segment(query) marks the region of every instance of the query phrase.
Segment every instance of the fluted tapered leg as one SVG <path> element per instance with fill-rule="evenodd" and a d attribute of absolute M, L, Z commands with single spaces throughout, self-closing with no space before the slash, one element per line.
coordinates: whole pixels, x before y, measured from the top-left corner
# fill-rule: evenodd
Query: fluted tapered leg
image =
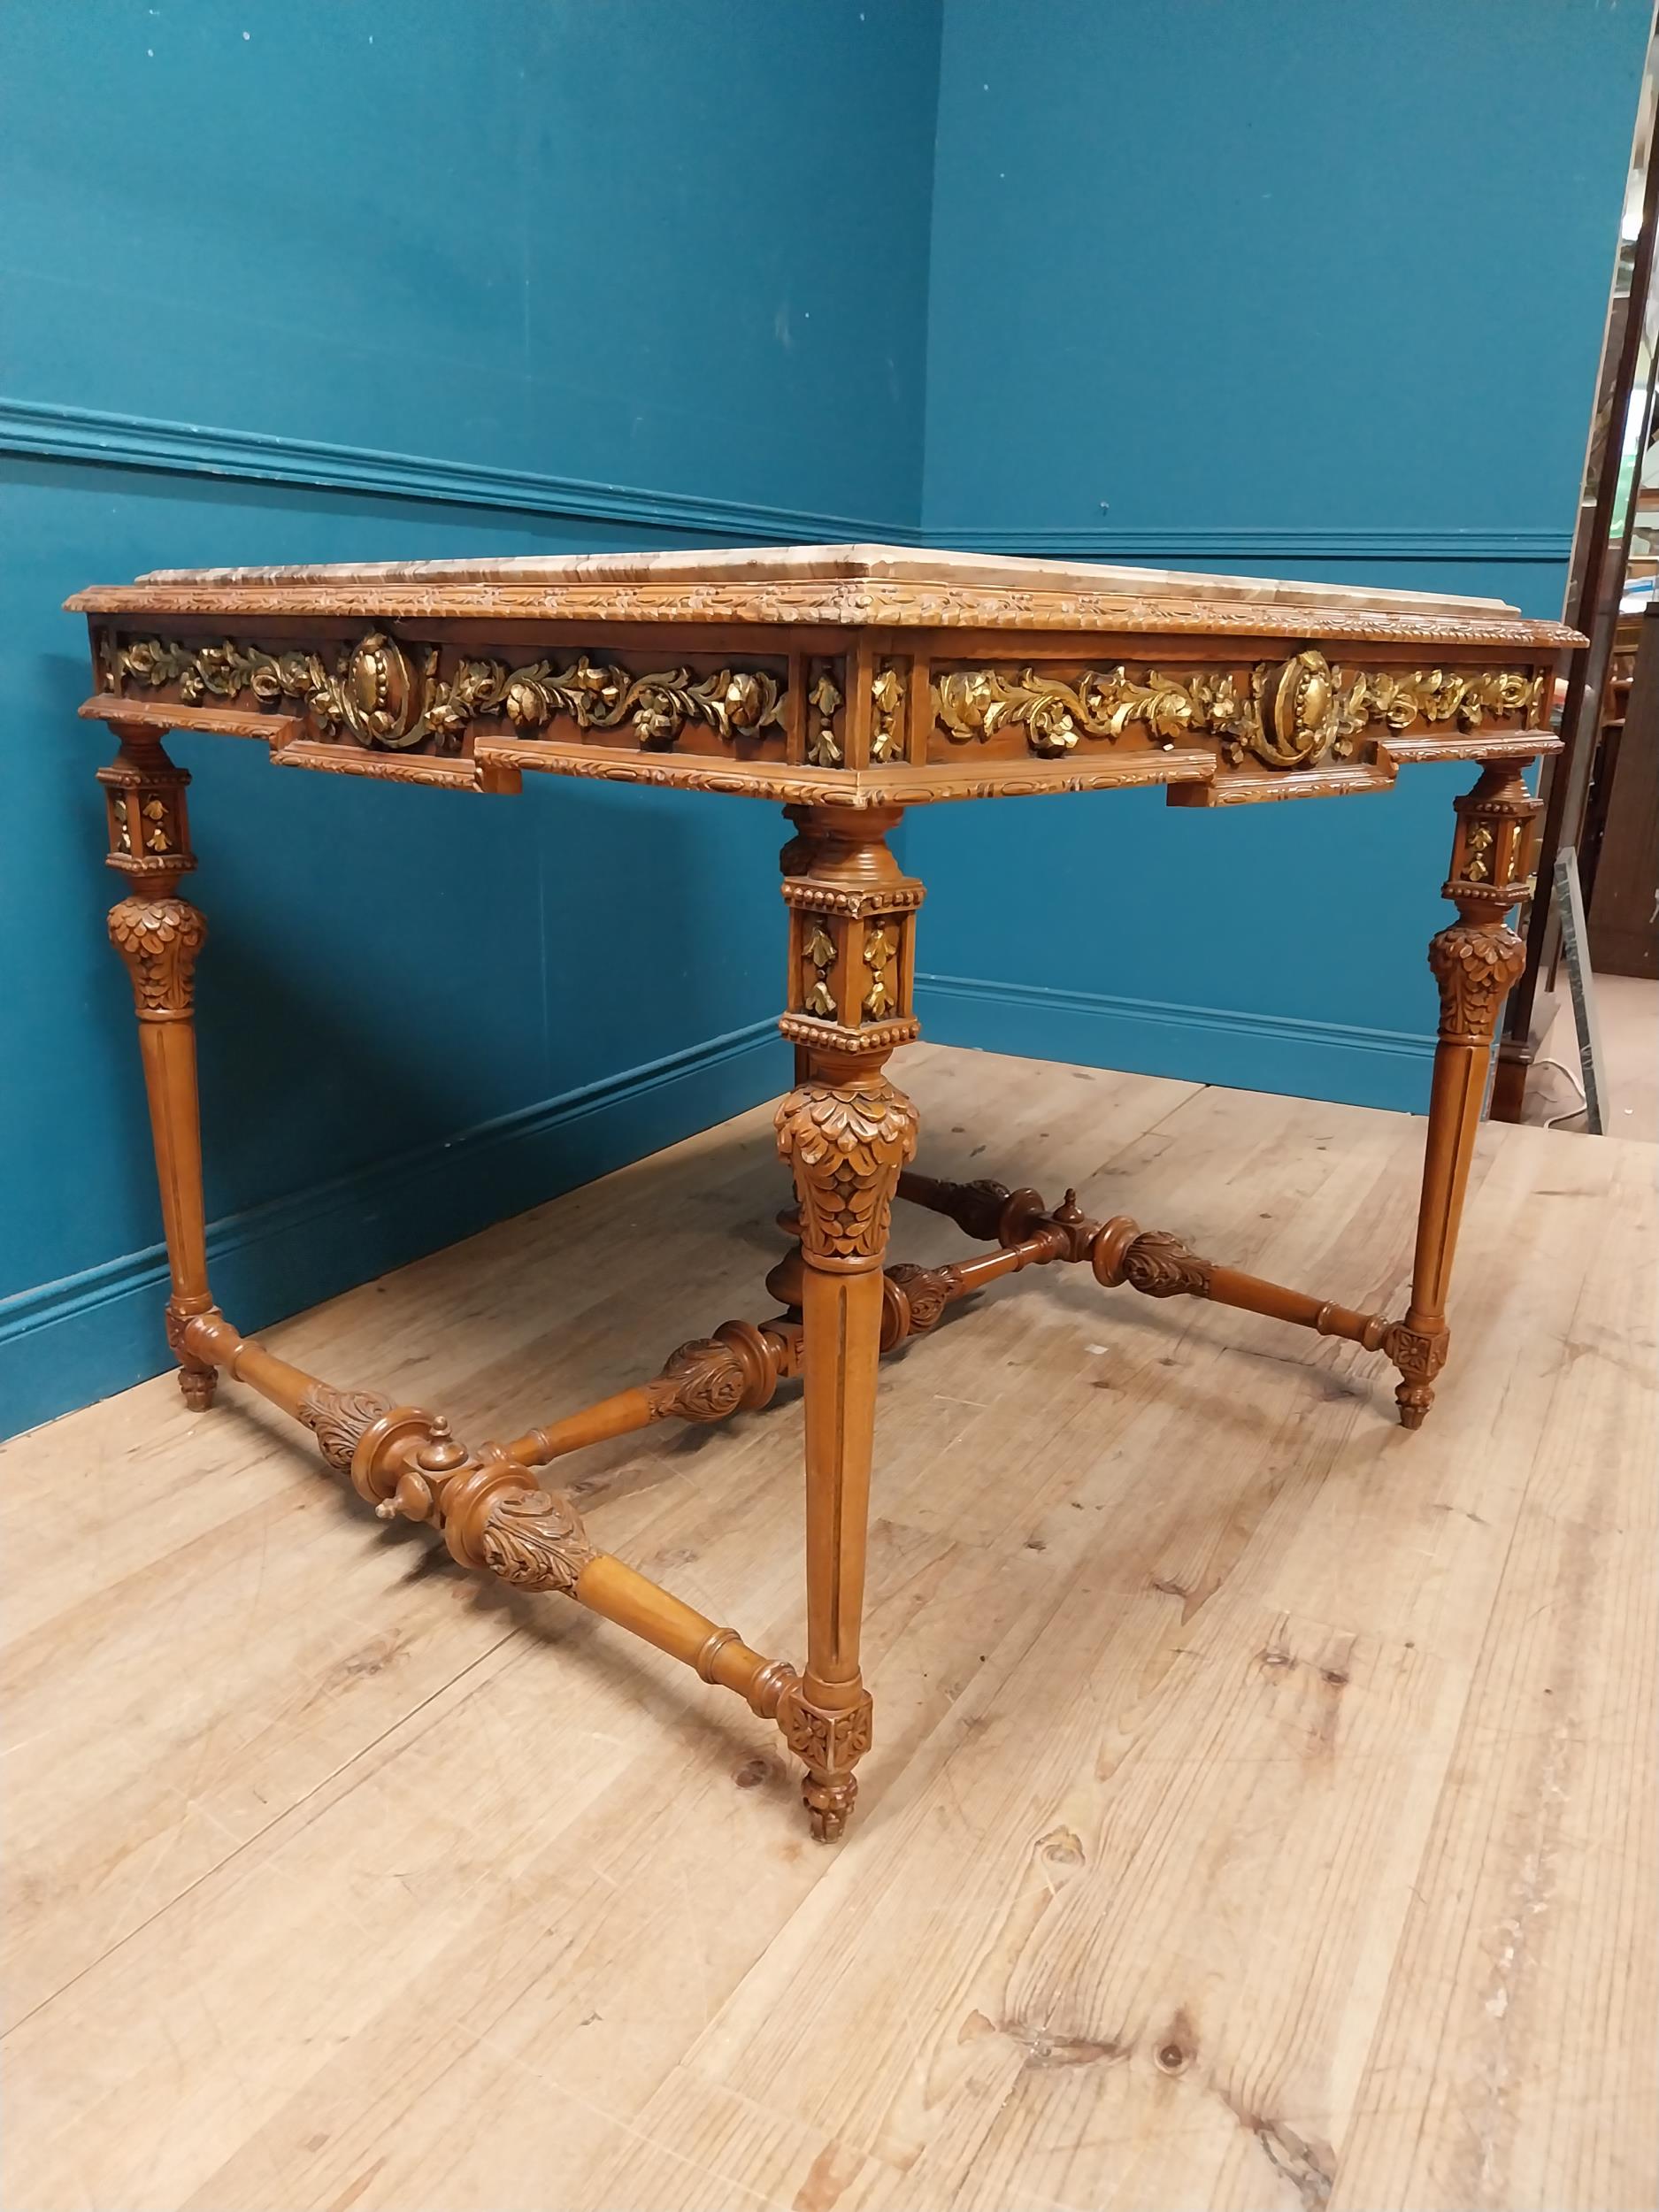
<path fill-rule="evenodd" d="M 872 1703 L 861 1673 L 860 1645 L 877 1382 L 883 1316 L 883 1263 L 897 1177 L 916 1149 L 917 1111 L 883 1071 L 892 1048 L 918 1033 L 910 1011 L 913 925 L 921 887 L 901 875 L 884 841 L 896 813 L 799 810 L 798 835 L 786 853 L 785 898 L 791 909 L 790 1007 L 781 1025 L 800 1048 L 797 1085 L 778 1110 L 779 1148 L 793 1174 L 799 1222 L 805 1409 L 807 1660 L 800 1682 L 785 1688 L 778 1715 L 786 1740 L 807 1767 L 803 1792 L 815 1835 L 826 1841 L 841 1833 L 856 1794 L 855 1765 L 872 1742 Z"/>
<path fill-rule="evenodd" d="M 1487 764 L 1473 790 L 1456 802 L 1458 819 L 1451 874 L 1443 895 L 1455 904 L 1459 918 L 1432 939 L 1428 959 L 1440 989 L 1440 1015 L 1432 1078 L 1410 1301 L 1405 1320 L 1390 1327 L 1382 1346 L 1402 1372 L 1396 1395 L 1401 1421 L 1409 1428 L 1420 1427 L 1433 1401 L 1435 1382 L 1448 1355 L 1447 1297 L 1493 1045 L 1504 1000 L 1525 966 L 1525 945 L 1504 918 L 1529 895 L 1532 825 L 1540 807 L 1522 780 L 1525 761 Z"/>
<path fill-rule="evenodd" d="M 188 1405 L 204 1409 L 212 1402 L 218 1370 L 186 1348 L 182 1336 L 188 1320 L 214 1310 L 208 1285 L 193 1009 L 195 963 L 207 934 L 200 911 L 176 893 L 180 877 L 196 864 L 188 845 L 184 790 L 189 778 L 169 761 L 159 741 L 143 730 L 117 726 L 121 749 L 116 762 L 98 772 L 106 793 L 111 837 L 110 865 L 128 878 L 131 889 L 109 913 L 109 935 L 127 966 L 134 991 L 172 1288 L 166 1311 L 167 1337 L 180 1362 L 179 1382 Z"/>

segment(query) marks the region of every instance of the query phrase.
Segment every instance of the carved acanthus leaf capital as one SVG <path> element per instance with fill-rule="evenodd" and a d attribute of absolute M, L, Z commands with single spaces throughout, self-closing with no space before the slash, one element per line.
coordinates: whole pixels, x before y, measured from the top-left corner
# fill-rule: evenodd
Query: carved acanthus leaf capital
<path fill-rule="evenodd" d="M 900 1171 L 915 1154 L 918 1117 L 912 1102 L 880 1075 L 839 1086 L 807 1084 L 785 1098 L 776 1116 L 779 1152 L 792 1168 L 800 1208 L 802 1248 L 812 1258 L 856 1265 L 877 1263 L 887 1243 L 891 1202 Z"/>
<path fill-rule="evenodd" d="M 173 896 L 153 899 L 133 896 L 119 902 L 111 910 L 107 923 L 111 941 L 127 963 L 133 984 L 136 1009 L 141 1018 L 163 1019 L 186 1018 L 192 1010 L 195 962 L 208 935 L 204 918 L 190 902 Z"/>
<path fill-rule="evenodd" d="M 1441 1004 L 1440 1037 L 1488 1042 L 1493 1036 L 1502 1002 L 1525 967 L 1525 944 L 1515 932 L 1503 926 L 1459 922 L 1441 931 L 1430 941 L 1428 961 L 1440 988 Z"/>

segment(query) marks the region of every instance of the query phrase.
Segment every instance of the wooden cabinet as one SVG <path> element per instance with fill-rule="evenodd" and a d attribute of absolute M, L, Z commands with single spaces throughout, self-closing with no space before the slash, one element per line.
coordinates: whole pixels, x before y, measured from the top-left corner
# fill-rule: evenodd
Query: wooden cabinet
<path fill-rule="evenodd" d="M 1659 975 L 1655 942 L 1659 902 L 1659 603 L 1653 603 L 1640 618 L 1633 672 L 1626 692 L 1609 685 L 1614 725 L 1605 730 L 1597 787 L 1593 790 L 1585 855 L 1591 965 L 1597 972 L 1652 978 Z"/>

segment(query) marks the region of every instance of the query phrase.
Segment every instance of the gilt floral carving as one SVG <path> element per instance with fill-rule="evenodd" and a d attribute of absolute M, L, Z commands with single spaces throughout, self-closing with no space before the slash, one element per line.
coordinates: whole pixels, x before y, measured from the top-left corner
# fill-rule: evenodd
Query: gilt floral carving
<path fill-rule="evenodd" d="M 1121 665 L 1106 672 L 1087 672 L 1073 683 L 1026 668 L 1014 675 L 993 669 L 954 672 L 934 681 L 935 710 L 949 736 L 956 742 L 994 738 L 1004 726 L 1024 728 L 1032 752 L 1052 756 L 1072 750 L 1081 737 L 1118 738 L 1133 723 L 1141 723 L 1160 746 L 1169 747 L 1196 724 L 1202 727 L 1203 711 L 1191 687 L 1148 670 L 1145 681 L 1133 680 Z"/>
<path fill-rule="evenodd" d="M 833 718 L 843 703 L 843 693 L 827 667 L 819 669 L 807 694 L 807 703 L 813 718 L 806 740 L 805 757 L 810 765 L 838 769 L 845 764 L 845 754 L 833 726 Z"/>
<path fill-rule="evenodd" d="M 499 717 L 531 734 L 563 717 L 584 732 L 629 728 L 644 749 L 671 747 L 690 725 L 707 726 L 725 743 L 780 723 L 784 690 L 776 678 L 763 671 L 724 668 L 700 679 L 682 666 L 637 674 L 582 655 L 562 668 L 542 659 L 517 668 L 495 659 L 463 659 L 445 678 L 436 648 L 408 649 L 380 631 L 371 631 L 329 664 L 316 652 L 296 649 L 276 652 L 232 641 L 200 646 L 152 636 L 123 641 L 106 632 L 101 641 L 100 664 L 104 688 L 175 687 L 186 704 L 250 695 L 262 708 L 293 703 L 325 734 L 344 732 L 365 746 L 401 751 L 428 741 L 452 750 L 474 719 Z"/>
<path fill-rule="evenodd" d="M 880 667 L 872 680 L 871 691 L 872 715 L 869 757 L 872 764 L 883 764 L 902 754 L 901 719 L 905 696 L 905 678 L 901 669 L 889 664 Z"/>
<path fill-rule="evenodd" d="M 541 661 L 501 675 L 471 710 L 487 713 L 500 705 L 516 727 L 534 732 L 558 716 L 569 717 L 581 731 L 615 729 L 629 724 L 641 745 L 653 748 L 672 745 L 689 724 L 703 724 L 728 743 L 740 733 L 753 733 L 781 721 L 782 690 L 769 673 L 724 669 L 697 680 L 684 667 L 636 676 L 613 664 L 591 663 L 584 656 L 558 672 Z"/>
<path fill-rule="evenodd" d="M 870 973 L 871 982 L 861 1002 L 860 1015 L 861 1022 L 879 1022 L 894 1013 L 896 1002 L 894 987 L 896 979 L 893 972 L 899 954 L 887 924 L 880 921 L 866 929 L 862 961 Z"/>
<path fill-rule="evenodd" d="M 1271 768 L 1294 770 L 1352 757 L 1357 737 L 1370 726 L 1399 733 L 1419 722 L 1476 730 L 1488 716 L 1535 716 L 1542 708 L 1542 679 L 1516 671 L 1371 672 L 1334 668 L 1317 649 L 1308 648 L 1279 662 L 1258 662 L 1244 682 L 1229 671 L 1173 675 L 1151 667 L 1137 677 L 1124 664 L 1066 679 L 1026 667 L 1016 672 L 990 668 L 952 672 L 938 678 L 933 686 L 936 718 L 952 741 L 988 741 L 1006 728 L 1024 729 L 1030 751 L 1049 757 L 1073 750 L 1082 738 L 1115 741 L 1138 724 L 1165 750 L 1193 734 L 1218 738 L 1224 756 L 1235 766 L 1249 759 Z"/>
<path fill-rule="evenodd" d="M 837 959 L 835 942 L 821 921 L 814 917 L 806 927 L 802 948 L 803 965 L 803 993 L 801 1011 L 815 1018 L 835 1020 L 838 1010 L 830 979 Z"/>

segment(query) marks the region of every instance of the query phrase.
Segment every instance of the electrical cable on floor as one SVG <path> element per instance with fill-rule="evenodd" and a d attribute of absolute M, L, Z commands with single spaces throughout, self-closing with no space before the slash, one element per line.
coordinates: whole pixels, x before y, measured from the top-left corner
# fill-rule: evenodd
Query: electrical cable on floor
<path fill-rule="evenodd" d="M 1578 1104 L 1563 1113 L 1545 1119 L 1542 1125 L 1547 1128 L 1554 1128 L 1587 1110 L 1587 1100 L 1581 1082 L 1566 1064 L 1554 1057 L 1536 1061 L 1533 1064 L 1536 1069 L 1552 1068 L 1565 1076 L 1578 1093 Z"/>

